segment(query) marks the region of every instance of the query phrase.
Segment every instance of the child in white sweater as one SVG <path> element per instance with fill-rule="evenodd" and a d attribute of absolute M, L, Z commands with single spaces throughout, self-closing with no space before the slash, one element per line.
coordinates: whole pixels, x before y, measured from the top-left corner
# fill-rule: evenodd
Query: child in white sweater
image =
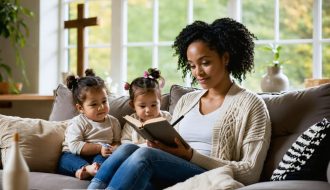
<path fill-rule="evenodd" d="M 63 151 L 59 161 L 58 170 L 59 173 L 66 175 L 74 176 L 80 179 L 88 179 L 95 175 L 103 161 L 113 152 L 120 143 L 120 138 L 121 128 L 117 119 L 109 115 L 108 91 L 103 80 L 99 76 L 98 78 L 90 68 L 85 71 L 86 77 L 77 78 L 72 75 L 67 77 L 67 86 L 72 92 L 76 107 L 80 114 L 72 119 L 70 121 L 65 134 L 65 140 L 63 144 Z"/>
<path fill-rule="evenodd" d="M 146 70 L 143 77 L 139 77 L 133 80 L 131 84 L 127 83 L 125 85 L 125 90 L 129 90 L 130 102 L 130 106 L 136 111 L 131 116 L 143 122 L 150 119 L 158 117 L 163 117 L 170 121 L 171 121 L 171 116 L 169 112 L 160 110 L 161 94 L 161 89 L 164 84 L 164 79 L 160 76 L 160 71 L 154 68 L 150 68 L 147 72 Z M 122 132 L 121 143 L 131 143 L 138 144 L 141 146 L 145 145 L 145 141 L 127 122 L 123 128 Z M 160 80 L 160 82 L 157 81 Z"/>

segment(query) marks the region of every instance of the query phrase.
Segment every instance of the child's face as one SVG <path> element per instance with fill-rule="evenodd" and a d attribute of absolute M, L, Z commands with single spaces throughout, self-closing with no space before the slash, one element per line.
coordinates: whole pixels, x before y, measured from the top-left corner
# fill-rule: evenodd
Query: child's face
<path fill-rule="evenodd" d="M 142 121 L 145 121 L 150 119 L 155 118 L 160 116 L 160 101 L 156 93 L 157 92 L 148 92 L 143 94 L 142 94 L 135 97 L 133 104 L 136 113 Z"/>
<path fill-rule="evenodd" d="M 105 118 L 105 117 L 109 112 L 109 105 L 106 91 L 107 90 L 104 89 L 100 90 L 91 90 L 87 91 L 86 96 L 86 98 L 82 106 L 78 104 L 76 106 L 80 113 L 82 113 L 88 118 L 94 121 L 99 122 L 103 122 Z"/>

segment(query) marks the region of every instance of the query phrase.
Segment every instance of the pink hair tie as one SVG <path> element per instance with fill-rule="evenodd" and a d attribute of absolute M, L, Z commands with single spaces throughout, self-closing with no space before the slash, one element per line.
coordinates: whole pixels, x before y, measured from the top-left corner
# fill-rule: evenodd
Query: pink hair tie
<path fill-rule="evenodd" d="M 125 90 L 129 90 L 130 88 L 130 84 L 127 82 L 125 82 L 124 87 Z"/>
<path fill-rule="evenodd" d="M 143 77 L 146 78 L 154 79 L 154 77 L 150 75 L 148 71 L 144 71 Z"/>
<path fill-rule="evenodd" d="M 161 75 L 159 78 L 159 87 L 162 88 L 165 86 L 165 80 Z"/>

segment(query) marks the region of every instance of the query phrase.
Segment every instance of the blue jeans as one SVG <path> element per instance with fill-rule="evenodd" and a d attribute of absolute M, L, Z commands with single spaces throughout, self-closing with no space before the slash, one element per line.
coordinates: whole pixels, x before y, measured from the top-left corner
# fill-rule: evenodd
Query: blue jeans
<path fill-rule="evenodd" d="M 74 176 L 75 176 L 76 171 L 86 165 L 89 165 L 95 162 L 99 163 L 101 165 L 106 159 L 106 158 L 99 154 L 98 154 L 94 156 L 82 156 L 70 153 L 71 152 L 63 152 L 59 160 L 58 169 L 58 173 L 65 175 Z"/>
<path fill-rule="evenodd" d="M 178 157 L 158 149 L 146 147 L 142 147 L 132 144 L 123 144 L 112 154 L 111 158 L 109 157 L 101 166 L 99 170 L 92 180 L 88 188 L 89 189 L 110 189 L 117 190 L 121 189 L 125 190 L 134 189 L 154 189 L 167 187 L 183 181 L 195 175 L 205 172 L 206 170 L 190 162 Z"/>

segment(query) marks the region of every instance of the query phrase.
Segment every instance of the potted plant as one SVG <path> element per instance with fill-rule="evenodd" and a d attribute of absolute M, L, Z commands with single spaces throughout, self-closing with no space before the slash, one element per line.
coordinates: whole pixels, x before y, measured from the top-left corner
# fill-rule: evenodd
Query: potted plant
<path fill-rule="evenodd" d="M 21 5 L 19 0 L 0 0 L 0 37 L 10 40 L 10 43 L 15 52 L 15 56 L 16 64 L 20 69 L 25 83 L 28 84 L 28 81 L 25 70 L 25 63 L 21 55 L 20 48 L 24 48 L 26 41 L 26 37 L 29 37 L 29 32 L 28 27 L 25 22 L 24 17 L 32 17 L 34 13 Z M 4 63 L 1 58 L 0 63 L 0 83 L 8 83 L 7 85 L 9 88 L 8 93 L 19 93 L 21 89 L 18 88 L 15 84 L 14 80 L 12 76 L 12 70 L 9 64 Z"/>
<path fill-rule="evenodd" d="M 282 48 L 283 47 L 277 44 L 270 44 L 267 46 L 262 47 L 263 50 L 272 52 L 273 56 L 272 64 L 271 65 L 267 67 L 267 73 L 262 77 L 261 84 L 261 88 L 263 92 L 278 92 L 287 91 L 289 88 L 289 82 L 288 77 L 283 73 L 282 64 L 281 66 L 282 62 L 279 61 L 280 57 L 280 52 Z"/>

